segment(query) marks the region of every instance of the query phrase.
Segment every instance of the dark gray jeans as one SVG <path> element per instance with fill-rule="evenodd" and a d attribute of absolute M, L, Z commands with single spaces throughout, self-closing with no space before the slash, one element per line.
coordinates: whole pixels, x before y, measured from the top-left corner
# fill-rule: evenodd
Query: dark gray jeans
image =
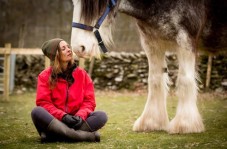
<path fill-rule="evenodd" d="M 41 135 L 41 132 L 47 133 L 47 129 L 50 123 L 54 118 L 48 111 L 43 108 L 38 106 L 33 109 L 31 113 L 32 120 L 39 134 Z M 106 113 L 102 111 L 96 111 L 91 113 L 90 113 L 86 120 L 87 124 L 88 124 L 92 131 L 96 131 L 104 126 L 108 119 Z"/>

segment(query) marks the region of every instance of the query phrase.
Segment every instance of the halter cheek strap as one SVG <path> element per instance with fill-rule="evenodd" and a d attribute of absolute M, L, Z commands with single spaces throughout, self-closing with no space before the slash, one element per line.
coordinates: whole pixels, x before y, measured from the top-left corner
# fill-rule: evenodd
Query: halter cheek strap
<path fill-rule="evenodd" d="M 106 8 L 103 14 L 98 20 L 94 27 L 92 26 L 87 25 L 79 23 L 73 22 L 72 23 L 72 27 L 73 27 L 89 31 L 93 31 L 95 28 L 94 34 L 97 40 L 100 47 L 103 52 L 104 53 L 108 52 L 108 51 L 104 44 L 100 34 L 99 31 L 99 29 L 101 25 L 105 19 L 106 17 L 109 13 L 111 8 L 116 6 L 116 1 L 118 0 L 110 0 L 109 3 Z"/>

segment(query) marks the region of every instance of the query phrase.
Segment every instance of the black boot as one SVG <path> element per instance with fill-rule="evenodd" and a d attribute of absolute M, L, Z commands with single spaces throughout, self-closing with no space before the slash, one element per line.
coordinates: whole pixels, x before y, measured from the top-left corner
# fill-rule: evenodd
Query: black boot
<path fill-rule="evenodd" d="M 56 119 L 53 119 L 49 125 L 47 130 L 52 133 L 63 137 L 67 139 L 67 140 L 74 141 L 83 141 L 96 142 L 100 142 L 100 137 L 99 133 L 95 132 L 89 132 L 81 130 L 75 130 L 71 128 L 70 128 L 63 123 Z"/>
<path fill-rule="evenodd" d="M 79 129 L 80 130 L 91 132 L 92 132 L 91 128 L 90 127 L 85 120 L 84 122 L 83 120 L 83 123 Z"/>

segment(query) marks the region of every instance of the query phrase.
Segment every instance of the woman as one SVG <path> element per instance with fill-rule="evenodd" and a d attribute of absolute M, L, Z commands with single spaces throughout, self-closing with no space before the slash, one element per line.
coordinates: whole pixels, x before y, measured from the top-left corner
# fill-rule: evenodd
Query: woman
<path fill-rule="evenodd" d="M 37 90 L 36 103 L 37 107 L 34 108 L 31 114 L 33 122 L 38 132 L 41 137 L 41 141 L 56 141 L 56 140 L 85 141 L 100 142 L 100 136 L 97 130 L 104 126 L 107 121 L 107 116 L 105 112 L 101 111 L 94 111 L 96 105 L 94 93 L 94 87 L 91 79 L 86 72 L 86 71 L 78 67 L 77 66 L 73 59 L 73 54 L 68 43 L 62 39 L 56 38 L 46 41 L 42 46 L 42 50 L 45 56 L 47 56 L 51 61 L 51 66 L 40 73 L 38 77 Z"/>

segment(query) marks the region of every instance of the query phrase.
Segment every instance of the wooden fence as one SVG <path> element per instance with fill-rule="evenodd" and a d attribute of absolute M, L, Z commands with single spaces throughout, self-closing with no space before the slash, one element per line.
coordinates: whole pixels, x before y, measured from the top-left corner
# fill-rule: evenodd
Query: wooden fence
<path fill-rule="evenodd" d="M 10 88 L 9 84 L 10 80 L 10 59 L 12 54 L 19 55 L 43 55 L 43 53 L 41 49 L 39 48 L 12 48 L 10 43 L 7 44 L 6 43 L 4 48 L 0 48 L 0 55 L 4 55 L 3 56 L 0 60 L 3 60 L 4 64 L 3 69 L 3 73 L 1 74 L 0 72 L 0 91 L 4 92 L 3 93 L 3 97 L 2 100 L 8 101 L 9 100 Z M 209 55 L 209 57 L 207 65 L 206 84 L 205 85 L 206 88 L 209 88 L 210 82 L 211 73 L 212 65 L 212 55 Z M 93 59 L 90 64 L 89 67 L 89 73 L 91 76 L 92 70 L 92 66 L 94 63 L 94 59 Z M 50 65 L 50 61 L 46 56 L 45 58 L 45 67 L 47 67 Z M 84 67 L 84 59 L 80 59 L 79 62 L 80 67 Z"/>
<path fill-rule="evenodd" d="M 11 54 L 20 55 L 43 55 L 43 53 L 41 49 L 37 48 L 12 48 L 10 43 L 7 44 L 6 43 L 4 48 L 0 48 L 0 55 L 4 55 L 3 56 L 1 60 L 3 60 L 4 68 L 3 67 L 3 72 L 4 73 L 0 74 L 0 82 L 1 80 L 0 87 L 0 91 L 4 92 L 3 93 L 3 97 L 2 100 L 7 101 L 9 100 L 9 96 L 10 92 L 9 90 L 10 74 L 10 62 Z M 45 58 L 45 67 L 47 67 L 50 65 L 50 61 L 46 56 Z"/>

